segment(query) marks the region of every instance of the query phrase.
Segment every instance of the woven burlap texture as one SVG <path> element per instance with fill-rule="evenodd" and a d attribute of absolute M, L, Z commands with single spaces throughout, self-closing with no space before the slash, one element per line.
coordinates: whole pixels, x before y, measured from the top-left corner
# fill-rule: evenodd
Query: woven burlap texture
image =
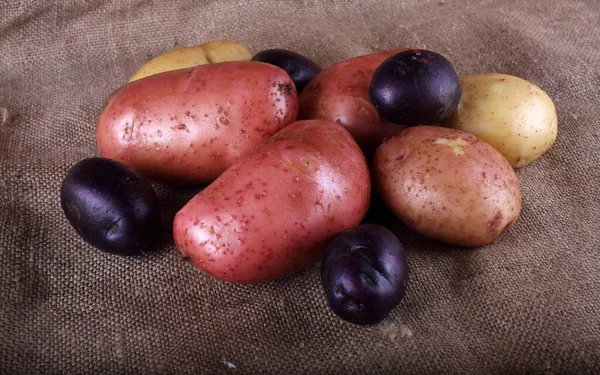
<path fill-rule="evenodd" d="M 398 373 L 415 374 L 551 374 L 600 373 L 600 256 L 599 215 L 600 1 L 484 0 L 281 1 L 273 0 L 163 1 L 2 0 L 0 10 L 0 373 L 195 374 L 201 373 L 336 374 Z M 156 185 L 165 221 L 163 240 L 157 253 L 137 258 L 116 257 L 100 253 L 78 238 L 59 207 L 59 186 L 69 167 L 82 158 L 98 155 L 94 132 L 96 119 L 107 96 L 125 82 L 147 59 L 178 46 L 199 44 L 214 39 L 232 39 L 245 45 L 253 52 L 276 47 L 291 49 L 310 57 L 324 67 L 347 58 L 386 49 L 409 46 L 427 48 L 446 55 L 460 74 L 499 72 L 515 75 L 536 83 L 554 99 L 560 121 L 557 142 L 542 158 L 517 172 L 523 187 L 524 203 L 520 218 L 514 227 L 486 248 L 465 250 L 431 241 L 415 234 L 388 216 L 381 216 L 406 245 L 411 273 L 407 296 L 385 321 L 373 327 L 358 327 L 339 320 L 327 307 L 316 266 L 290 278 L 262 285 L 234 285 L 213 280 L 187 263 L 179 263 L 169 226 L 175 213 L 197 190 Z"/>

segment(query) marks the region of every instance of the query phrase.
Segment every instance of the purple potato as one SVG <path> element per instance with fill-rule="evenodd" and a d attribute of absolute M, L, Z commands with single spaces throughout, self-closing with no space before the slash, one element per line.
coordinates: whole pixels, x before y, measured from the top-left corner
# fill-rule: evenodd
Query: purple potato
<path fill-rule="evenodd" d="M 257 53 L 251 60 L 263 62 L 280 67 L 282 69 L 290 76 L 296 87 L 297 92 L 300 93 L 312 78 L 321 72 L 321 68 L 314 62 L 306 57 L 295 52 L 283 49 L 269 49 Z"/>
<path fill-rule="evenodd" d="M 431 51 L 415 49 L 410 49 L 394 55 L 383 61 L 374 72 L 369 91 L 370 99 L 382 117 L 393 123 L 412 126 L 417 125 L 430 125 L 437 124 L 451 115 L 457 107 L 462 94 L 459 76 L 449 61 L 441 55 Z"/>
<path fill-rule="evenodd" d="M 408 279 L 408 269 L 402 244 L 392 232 L 384 227 L 376 224 L 364 224 L 359 226 L 341 231 L 329 244 L 321 263 L 321 280 L 330 306 L 334 313 L 344 320 L 361 325 L 369 325 L 378 323 L 386 317 L 392 309 L 396 307 L 405 295 Z"/>
<path fill-rule="evenodd" d="M 161 217 L 157 197 L 151 185 L 136 172 L 121 163 L 105 158 L 94 157 L 82 160 L 72 167 L 63 181 L 60 192 L 62 208 L 68 220 L 79 236 L 91 245 L 107 253 L 123 255 L 135 255 L 154 250 L 161 233 Z"/>

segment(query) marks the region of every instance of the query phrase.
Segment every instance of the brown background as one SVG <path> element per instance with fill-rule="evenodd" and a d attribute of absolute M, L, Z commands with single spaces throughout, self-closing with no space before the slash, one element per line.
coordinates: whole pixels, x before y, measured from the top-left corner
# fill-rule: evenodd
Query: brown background
<path fill-rule="evenodd" d="M 0 372 L 5 373 L 340 373 L 398 373 L 551 374 L 600 372 L 600 275 L 599 196 L 600 1 L 447 1 L 312 1 L 241 0 L 229 1 L 0 1 Z M 315 267 L 288 279 L 257 286 L 230 285 L 212 280 L 188 264 L 180 264 L 166 224 L 164 241 L 156 254 L 130 259 L 105 255 L 85 244 L 69 226 L 59 207 L 59 186 L 69 167 L 80 159 L 97 154 L 93 128 L 104 99 L 149 58 L 173 48 L 223 38 L 239 41 L 254 52 L 273 47 L 289 48 L 311 57 L 324 67 L 343 59 L 384 49 L 416 45 L 442 53 L 452 61 L 459 73 L 501 72 L 520 76 L 541 86 L 555 101 L 559 118 L 559 136 L 553 148 L 537 162 L 517 171 L 525 194 L 522 215 L 515 227 L 486 248 L 470 251 L 439 244 L 410 233 L 397 223 L 390 225 L 405 243 L 412 274 L 407 297 L 381 325 L 365 328 L 343 323 L 328 310 Z M 167 223 L 195 190 L 157 187 Z"/>

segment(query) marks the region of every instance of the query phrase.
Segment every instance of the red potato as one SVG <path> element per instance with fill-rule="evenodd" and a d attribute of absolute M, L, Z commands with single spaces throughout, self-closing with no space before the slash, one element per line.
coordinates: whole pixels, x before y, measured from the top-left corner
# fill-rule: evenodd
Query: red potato
<path fill-rule="evenodd" d="M 380 117 L 369 97 L 369 88 L 374 70 L 387 58 L 409 48 L 380 52 L 353 58 L 340 62 L 324 70 L 310 81 L 300 95 L 299 119 L 324 119 L 336 122 L 348 129 L 366 154 L 370 156 L 378 145 L 386 139 L 402 130 L 406 127 L 394 124 Z"/>
<path fill-rule="evenodd" d="M 203 271 L 216 278 L 230 282 L 247 283 L 265 282 L 289 275 L 314 263 L 320 259 L 328 242 L 341 230 L 358 225 L 368 209 L 371 188 L 368 168 L 364 156 L 356 143 L 344 128 L 332 122 L 323 120 L 296 121 L 258 147 L 231 167 L 209 186 L 199 193 L 178 212 L 174 220 L 173 231 L 177 249 Z"/>
<path fill-rule="evenodd" d="M 199 184 L 211 182 L 243 155 L 287 125 L 296 120 L 298 109 L 298 97 L 292 81 L 285 71 L 275 66 L 259 62 L 233 62 L 199 66 L 156 74 L 127 84 L 109 98 L 99 117 L 96 128 L 97 143 L 103 156 L 122 162 L 150 179 L 177 184 Z"/>

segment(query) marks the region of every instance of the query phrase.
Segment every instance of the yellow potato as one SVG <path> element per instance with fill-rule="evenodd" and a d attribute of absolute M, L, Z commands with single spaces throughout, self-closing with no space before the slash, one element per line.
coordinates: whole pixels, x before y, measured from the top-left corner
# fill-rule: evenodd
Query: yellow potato
<path fill-rule="evenodd" d="M 470 133 L 489 143 L 507 159 L 513 168 L 521 167 L 530 163 L 543 154 L 555 141 L 557 134 L 557 116 L 554 104 L 549 96 L 536 85 L 520 78 L 503 74 L 479 74 L 461 77 L 462 91 L 462 96 L 457 109 L 449 118 L 444 121 L 443 125 Z"/>
<path fill-rule="evenodd" d="M 144 65 L 130 78 L 129 82 L 134 81 L 152 75 L 168 71 L 215 63 L 237 61 L 247 61 L 252 58 L 252 54 L 242 45 L 235 42 L 224 40 L 218 40 L 209 42 L 196 46 L 185 47 L 173 50 L 160 55 L 150 60 Z"/>

